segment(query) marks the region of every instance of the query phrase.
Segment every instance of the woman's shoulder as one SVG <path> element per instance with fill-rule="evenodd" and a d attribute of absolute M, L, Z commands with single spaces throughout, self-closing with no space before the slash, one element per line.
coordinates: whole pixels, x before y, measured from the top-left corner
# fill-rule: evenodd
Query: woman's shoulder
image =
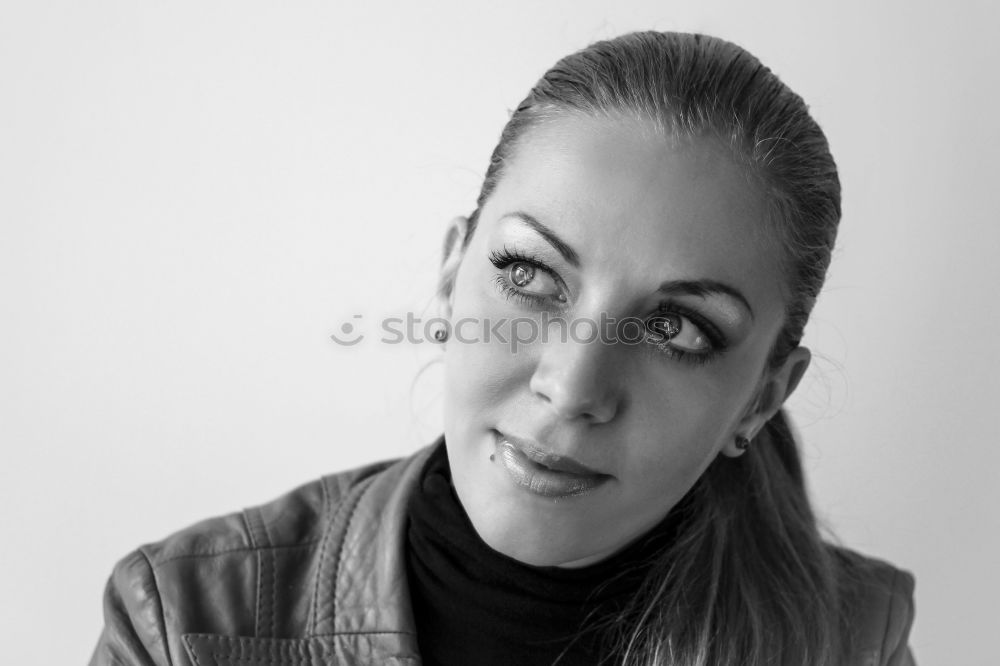
<path fill-rule="evenodd" d="M 915 603 L 914 598 L 915 578 L 912 573 L 885 560 L 837 545 L 828 545 L 833 556 L 845 613 L 848 619 L 856 652 L 864 657 L 859 663 L 866 665 L 912 666 L 914 660 L 908 646 L 908 639 L 915 615 Z"/>

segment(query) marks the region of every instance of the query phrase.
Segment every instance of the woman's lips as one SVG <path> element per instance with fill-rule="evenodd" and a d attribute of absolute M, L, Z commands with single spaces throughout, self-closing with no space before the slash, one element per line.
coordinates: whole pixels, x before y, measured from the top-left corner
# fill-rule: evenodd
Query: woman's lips
<path fill-rule="evenodd" d="M 528 442 L 496 432 L 496 458 L 514 482 L 536 494 L 548 497 L 563 497 L 583 494 L 600 486 L 611 477 L 596 471 L 570 458 L 546 453 Z"/>

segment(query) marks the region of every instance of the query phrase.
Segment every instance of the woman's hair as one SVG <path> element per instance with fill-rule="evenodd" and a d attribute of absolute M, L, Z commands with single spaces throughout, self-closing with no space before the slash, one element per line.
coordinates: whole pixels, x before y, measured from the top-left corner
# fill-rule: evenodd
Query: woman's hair
<path fill-rule="evenodd" d="M 824 543 L 809 502 L 799 455 L 782 411 L 777 412 L 745 455 L 733 459 L 719 455 L 689 492 L 681 535 L 656 563 L 634 602 L 609 624 L 615 655 L 626 664 L 667 664 L 680 666 L 792 664 L 837 665 L 849 647 L 847 582 L 860 575 L 834 545 Z M 824 135 L 801 98 L 749 52 L 727 41 L 699 34 L 642 32 L 598 42 L 561 60 L 545 74 L 512 114 L 493 153 L 464 242 L 469 243 L 480 213 L 529 128 L 572 113 L 645 121 L 666 138 L 707 138 L 721 143 L 765 196 L 768 212 L 760 233 L 777 252 L 785 279 L 785 323 L 770 352 L 769 364 L 778 366 L 798 343 L 828 267 L 841 213 L 839 178 Z M 442 276 L 441 292 L 450 295 L 454 273 Z"/>

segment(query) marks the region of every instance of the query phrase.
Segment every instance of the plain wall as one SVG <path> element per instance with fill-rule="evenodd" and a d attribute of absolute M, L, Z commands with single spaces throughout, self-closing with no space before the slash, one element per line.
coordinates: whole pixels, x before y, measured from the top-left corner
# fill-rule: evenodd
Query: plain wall
<path fill-rule="evenodd" d="M 3 554 L 0 575 L 0 625 L 9 631 L 3 662 L 21 664 L 84 663 L 101 629 L 101 592 L 114 562 L 129 550 L 207 516 L 262 502 L 321 474 L 413 451 L 439 432 L 440 365 L 431 346 L 336 345 L 327 337 L 344 323 L 412 311 L 431 315 L 441 239 L 451 216 L 471 212 L 485 165 L 508 112 L 554 60 L 596 39 L 647 28 L 710 32 L 745 45 L 805 98 L 828 135 L 844 184 L 844 215 L 834 263 L 806 339 L 818 357 L 793 403 L 817 510 L 846 544 L 914 572 L 918 613 L 911 642 L 920 664 L 991 664 L 997 616 L 1000 506 L 997 268 L 998 232 L 998 15 L 987 2 L 504 2 L 503 3 L 7 2 L 0 5 L 0 420 Z"/>

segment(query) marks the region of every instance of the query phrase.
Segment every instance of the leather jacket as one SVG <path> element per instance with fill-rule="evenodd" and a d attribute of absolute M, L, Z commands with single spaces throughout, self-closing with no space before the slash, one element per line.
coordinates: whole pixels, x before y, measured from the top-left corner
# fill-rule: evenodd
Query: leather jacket
<path fill-rule="evenodd" d="M 328 476 L 301 487 L 266 505 L 198 523 L 157 543 L 141 547 L 117 562 L 104 595 L 105 626 L 90 662 L 91 666 L 129 665 L 182 666 L 300 666 L 381 664 L 419 666 L 420 660 L 406 578 L 404 555 L 407 501 L 432 448 L 427 446 L 406 459 L 383 462 Z M 866 601 L 856 609 L 862 649 L 849 663 L 853 666 L 912 666 L 907 639 L 913 616 L 913 575 L 884 562 L 847 551 L 878 573 L 886 585 L 865 592 Z"/>

